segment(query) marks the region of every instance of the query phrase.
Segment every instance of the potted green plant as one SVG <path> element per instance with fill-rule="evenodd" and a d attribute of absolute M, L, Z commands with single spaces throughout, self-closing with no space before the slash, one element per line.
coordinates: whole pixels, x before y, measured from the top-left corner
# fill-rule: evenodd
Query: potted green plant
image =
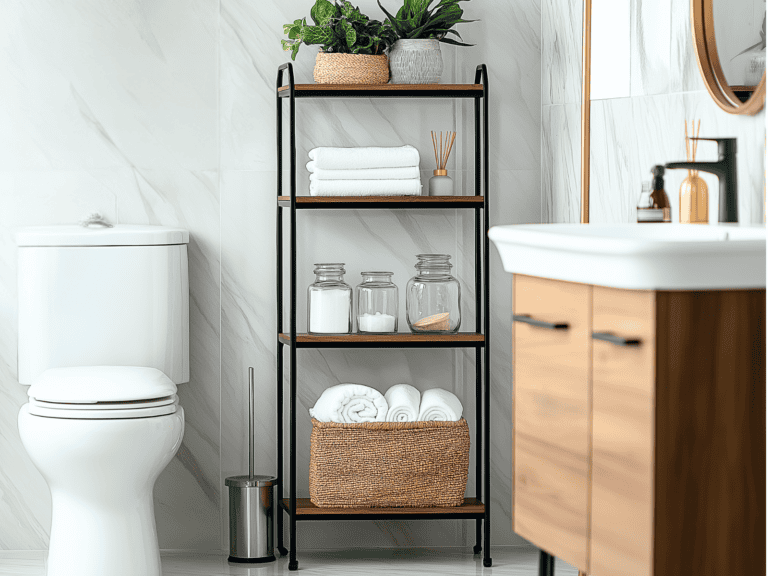
<path fill-rule="evenodd" d="M 301 44 L 321 46 L 314 69 L 314 78 L 317 83 L 362 84 L 386 84 L 389 78 L 388 60 L 385 51 L 397 40 L 397 36 L 388 23 L 370 19 L 347 0 L 317 0 L 309 12 L 313 23 L 308 25 L 306 18 L 298 19 L 292 23 L 284 25 L 284 32 L 289 38 L 282 40 L 283 49 L 291 52 L 292 59 L 295 59 Z"/>
<path fill-rule="evenodd" d="M 463 10 L 458 3 L 469 0 L 404 0 L 401 8 L 393 15 L 377 0 L 388 21 L 398 38 L 389 52 L 389 60 L 392 84 L 420 84 L 439 83 L 443 65 L 439 42 L 461 46 L 472 46 L 461 41 L 461 36 L 453 28 L 456 24 L 474 21 L 463 19 Z M 460 39 L 449 38 L 448 34 Z"/>

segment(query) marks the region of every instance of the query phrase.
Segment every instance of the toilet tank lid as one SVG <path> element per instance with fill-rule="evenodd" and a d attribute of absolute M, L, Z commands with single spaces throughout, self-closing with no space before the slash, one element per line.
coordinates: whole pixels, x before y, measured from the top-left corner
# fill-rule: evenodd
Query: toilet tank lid
<path fill-rule="evenodd" d="M 146 400 L 167 397 L 176 393 L 177 387 L 161 370 L 148 367 L 118 366 L 88 366 L 86 367 L 70 367 L 49 369 L 36 377 L 28 390 L 28 395 L 37 400 L 61 403 L 86 404 L 94 404 L 98 402 L 112 402 Z"/>
<path fill-rule="evenodd" d="M 180 228 L 164 226 L 144 225 L 129 225 L 117 225 L 111 228 L 99 227 L 85 227 L 77 225 L 55 225 L 18 228 L 16 232 L 16 242 L 19 247 L 68 246 L 141 246 L 187 244 L 189 240 L 189 234 L 187 230 Z"/>

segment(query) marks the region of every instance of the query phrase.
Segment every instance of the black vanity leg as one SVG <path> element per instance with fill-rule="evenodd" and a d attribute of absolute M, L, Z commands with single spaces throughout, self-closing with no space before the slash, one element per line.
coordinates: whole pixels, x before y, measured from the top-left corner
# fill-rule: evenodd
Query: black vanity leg
<path fill-rule="evenodd" d="M 554 569 L 555 563 L 554 565 L 555 557 L 542 550 L 540 551 L 539 572 L 539 576 L 554 576 L 555 571 Z"/>

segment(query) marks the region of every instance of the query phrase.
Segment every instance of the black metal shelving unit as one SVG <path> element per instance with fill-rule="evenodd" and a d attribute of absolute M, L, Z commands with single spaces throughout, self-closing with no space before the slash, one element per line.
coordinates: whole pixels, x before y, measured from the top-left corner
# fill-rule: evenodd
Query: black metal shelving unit
<path fill-rule="evenodd" d="M 286 63 L 278 68 L 276 94 L 277 144 L 277 329 L 277 461 L 278 465 L 277 502 L 290 521 L 290 570 L 298 570 L 296 522 L 305 520 L 418 519 L 474 519 L 476 523 L 475 554 L 484 551 L 483 563 L 486 568 L 492 565 L 490 553 L 490 391 L 489 244 L 489 193 L 488 78 L 485 64 L 477 66 L 474 84 L 444 85 L 357 85 L 295 84 L 292 64 Z M 475 444 L 476 498 L 466 498 L 462 506 L 439 508 L 385 508 L 351 509 L 316 508 L 308 499 L 296 498 L 296 420 L 297 350 L 301 348 L 457 348 L 462 347 L 476 349 L 476 387 Z M 296 324 L 297 287 L 296 282 L 297 258 L 296 224 L 298 211 L 321 209 L 474 209 L 476 322 L 475 331 L 448 335 L 429 335 L 405 333 L 381 336 L 353 334 L 340 336 L 321 336 L 297 333 Z M 295 101 L 301 98 L 466 98 L 474 100 L 475 147 L 475 196 L 425 197 L 298 197 L 296 193 L 296 134 Z M 289 398 L 290 402 L 289 497 L 283 499 L 284 435 L 283 409 L 284 395 L 284 347 L 289 351 Z M 283 274 L 283 209 L 290 212 L 289 249 L 290 280 L 289 285 L 290 311 L 288 332 L 283 332 L 284 295 Z M 289 101 L 290 196 L 283 196 L 283 100 Z M 277 547 L 282 556 L 289 554 L 283 544 L 283 514 L 277 513 Z M 287 71 L 288 85 L 282 83 Z"/>

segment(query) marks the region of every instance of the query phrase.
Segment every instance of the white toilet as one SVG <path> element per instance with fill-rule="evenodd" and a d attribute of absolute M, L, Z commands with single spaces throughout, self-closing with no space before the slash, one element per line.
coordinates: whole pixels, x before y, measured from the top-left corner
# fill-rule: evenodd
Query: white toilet
<path fill-rule="evenodd" d="M 188 232 L 177 228 L 123 225 L 112 228 L 85 228 L 77 226 L 52 226 L 21 229 L 16 236 L 19 249 L 18 367 L 20 384 L 28 385 L 29 402 L 20 409 L 18 423 L 22 443 L 49 486 L 53 503 L 47 576 L 160 576 L 161 570 L 152 496 L 155 481 L 180 447 L 184 429 L 184 411 L 178 404 L 175 385 L 189 381 L 188 286 L 187 257 Z"/>

